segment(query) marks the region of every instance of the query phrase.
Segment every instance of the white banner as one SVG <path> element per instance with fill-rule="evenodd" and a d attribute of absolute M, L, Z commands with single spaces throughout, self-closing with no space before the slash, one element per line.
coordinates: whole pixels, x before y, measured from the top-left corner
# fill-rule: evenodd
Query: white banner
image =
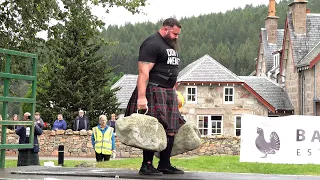
<path fill-rule="evenodd" d="M 240 162 L 252 162 L 275 163 L 305 164 L 307 163 L 320 164 L 320 116 L 299 116 L 267 117 L 244 114 L 241 119 L 241 137 L 240 158 Z"/>

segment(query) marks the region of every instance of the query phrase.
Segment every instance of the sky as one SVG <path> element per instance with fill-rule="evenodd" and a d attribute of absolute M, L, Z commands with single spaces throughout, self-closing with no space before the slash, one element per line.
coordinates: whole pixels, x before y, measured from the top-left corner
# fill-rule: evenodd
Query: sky
<path fill-rule="evenodd" d="M 141 8 L 144 14 L 134 14 L 134 15 L 122 7 L 114 7 L 109 9 L 109 13 L 106 13 L 104 9 L 100 6 L 92 7 L 92 13 L 98 17 L 105 22 L 106 29 L 110 25 L 115 25 L 122 26 L 129 22 L 133 24 L 140 22 L 145 22 L 150 21 L 154 23 L 161 19 L 165 19 L 169 17 L 175 17 L 179 19 L 183 17 L 187 17 L 196 16 L 213 13 L 226 12 L 227 10 L 231 10 L 235 8 L 244 8 L 247 4 L 251 4 L 255 6 L 263 4 L 267 5 L 269 2 L 269 0 L 147 0 L 147 4 L 145 7 Z M 37 32 L 37 36 L 46 39 L 46 31 Z M 55 22 L 53 21 L 49 24 L 54 26 Z M 276 0 L 277 3 L 281 0 Z"/>
<path fill-rule="evenodd" d="M 93 14 L 99 17 L 106 23 L 106 27 L 109 25 L 124 25 L 129 22 L 133 24 L 139 22 L 143 22 L 150 21 L 154 23 L 161 19 L 166 19 L 166 18 L 174 16 L 179 19 L 182 17 L 198 16 L 202 14 L 206 14 L 224 12 L 240 7 L 243 8 L 248 4 L 257 5 L 263 4 L 267 5 L 269 2 L 269 0 L 147 0 L 147 5 L 141 9 L 146 15 L 141 14 L 137 14 L 133 15 L 124 8 L 111 8 L 109 14 L 106 14 L 104 9 L 101 7 L 93 7 Z M 275 1 L 279 3 L 279 0 Z"/>

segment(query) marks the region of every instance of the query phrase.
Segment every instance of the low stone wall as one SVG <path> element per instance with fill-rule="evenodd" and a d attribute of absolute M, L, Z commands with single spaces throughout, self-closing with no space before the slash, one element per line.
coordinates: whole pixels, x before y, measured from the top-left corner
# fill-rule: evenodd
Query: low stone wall
<path fill-rule="evenodd" d="M 69 130 L 63 131 L 58 131 L 44 130 L 42 135 L 38 137 L 39 142 L 40 146 L 39 156 L 58 156 L 58 145 L 64 145 L 65 150 L 64 153 L 65 156 L 74 157 L 95 157 L 95 153 L 91 143 L 91 139 L 92 131 L 73 131 Z M 216 136 L 214 137 L 210 137 L 202 138 L 203 145 L 197 149 L 183 154 L 178 156 L 205 155 L 239 155 L 240 149 L 240 137 L 230 137 Z M 118 140 L 116 140 L 116 145 L 117 157 L 125 158 L 130 157 L 141 157 L 143 152 L 139 149 L 124 145 Z M 19 137 L 14 131 L 7 130 L 7 144 L 14 144 L 18 143 Z M 6 155 L 17 155 L 17 150 L 8 150 Z"/>

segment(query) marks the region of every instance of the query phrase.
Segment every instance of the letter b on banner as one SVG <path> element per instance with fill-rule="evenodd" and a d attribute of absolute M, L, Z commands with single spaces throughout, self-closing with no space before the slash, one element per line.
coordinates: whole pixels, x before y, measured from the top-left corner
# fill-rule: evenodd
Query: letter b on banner
<path fill-rule="evenodd" d="M 305 132 L 305 131 L 301 129 L 297 129 L 296 137 L 296 141 L 304 141 L 305 139 L 305 134 L 304 136 Z"/>

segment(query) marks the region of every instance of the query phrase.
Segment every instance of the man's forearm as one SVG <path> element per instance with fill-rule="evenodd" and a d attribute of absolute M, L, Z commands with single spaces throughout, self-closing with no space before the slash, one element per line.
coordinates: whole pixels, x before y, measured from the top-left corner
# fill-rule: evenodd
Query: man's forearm
<path fill-rule="evenodd" d="M 149 74 L 147 74 L 139 73 L 138 78 L 137 84 L 138 90 L 138 97 L 142 98 L 146 97 L 146 90 L 149 79 Z"/>

